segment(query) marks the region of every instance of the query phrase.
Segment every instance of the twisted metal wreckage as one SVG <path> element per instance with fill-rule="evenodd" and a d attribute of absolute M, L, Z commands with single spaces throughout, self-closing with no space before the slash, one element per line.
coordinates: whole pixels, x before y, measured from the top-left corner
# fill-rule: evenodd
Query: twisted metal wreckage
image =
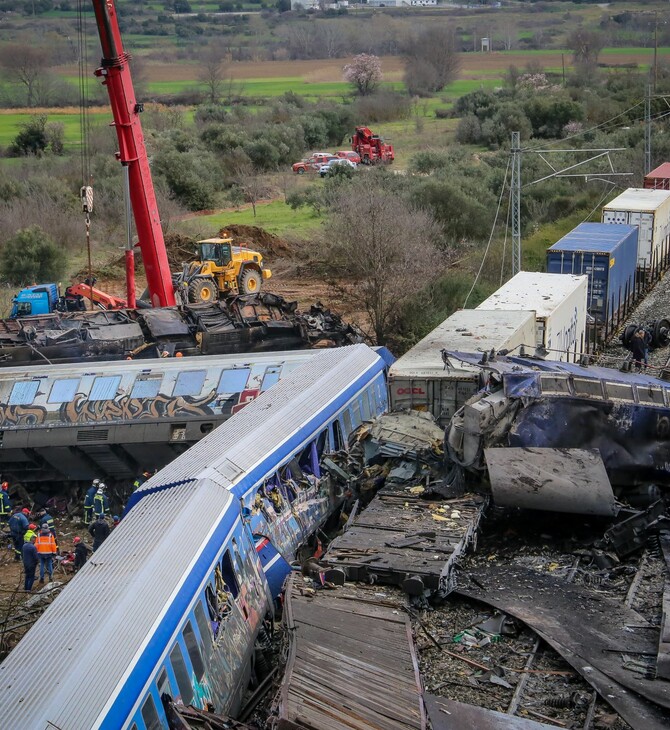
<path fill-rule="evenodd" d="M 0 366 L 57 363 L 155 357 L 165 352 L 171 356 L 178 352 L 184 356 L 226 354 L 336 346 L 361 342 L 365 339 L 356 327 L 343 322 L 339 316 L 317 303 L 306 312 L 298 312 L 297 302 L 289 302 L 277 295 L 265 293 L 257 295 L 240 296 L 208 304 L 158 308 L 144 308 L 107 311 L 58 313 L 21 319 L 0 320 Z"/>

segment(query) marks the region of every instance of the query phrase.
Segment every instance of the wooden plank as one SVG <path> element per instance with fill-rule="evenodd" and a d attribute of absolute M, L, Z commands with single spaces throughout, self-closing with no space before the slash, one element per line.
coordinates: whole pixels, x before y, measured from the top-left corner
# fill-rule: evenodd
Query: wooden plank
<path fill-rule="evenodd" d="M 425 717 L 421 697 L 420 680 L 414 654 L 408 618 L 398 605 L 380 598 L 378 602 L 370 591 L 346 585 L 334 591 L 319 592 L 314 596 L 301 594 L 299 583 L 302 578 L 294 574 L 289 580 L 286 594 L 285 617 L 289 638 L 289 657 L 280 694 L 279 711 L 280 727 L 318 730 L 425 730 Z"/>

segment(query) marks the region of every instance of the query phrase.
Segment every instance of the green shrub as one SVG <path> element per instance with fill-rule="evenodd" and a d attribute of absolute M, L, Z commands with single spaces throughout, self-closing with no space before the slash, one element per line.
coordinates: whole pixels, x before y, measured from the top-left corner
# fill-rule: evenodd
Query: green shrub
<path fill-rule="evenodd" d="M 5 242 L 0 252 L 0 271 L 4 279 L 11 284 L 21 286 L 36 283 L 45 283 L 59 280 L 66 270 L 66 258 L 62 250 L 58 248 L 40 226 L 32 226 L 21 230 Z"/>

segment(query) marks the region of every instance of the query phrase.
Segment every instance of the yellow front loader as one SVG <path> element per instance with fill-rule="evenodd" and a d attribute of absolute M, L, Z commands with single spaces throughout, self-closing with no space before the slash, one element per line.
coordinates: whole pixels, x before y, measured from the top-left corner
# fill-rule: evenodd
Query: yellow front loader
<path fill-rule="evenodd" d="M 232 238 L 211 238 L 197 242 L 197 260 L 184 265 L 184 269 L 178 283 L 184 289 L 187 301 L 191 303 L 204 303 L 213 302 L 223 297 L 241 294 L 255 294 L 260 292 L 263 280 L 271 278 L 271 271 L 263 266 L 263 258 L 260 253 L 237 246 L 232 246 Z"/>

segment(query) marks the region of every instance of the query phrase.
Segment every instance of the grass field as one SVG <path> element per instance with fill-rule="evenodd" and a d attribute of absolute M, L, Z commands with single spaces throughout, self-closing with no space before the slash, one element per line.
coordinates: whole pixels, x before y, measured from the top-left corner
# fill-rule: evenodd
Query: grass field
<path fill-rule="evenodd" d="M 269 203 L 261 203 L 257 205 L 257 214 L 254 218 L 252 207 L 247 207 L 240 210 L 229 210 L 215 214 L 191 217 L 179 223 L 179 228 L 185 231 L 198 230 L 200 235 L 209 236 L 217 234 L 220 229 L 228 225 L 236 224 L 258 226 L 281 237 L 288 232 L 302 232 L 319 227 L 322 219 L 316 216 L 309 210 L 303 207 L 296 210 L 292 209 L 282 201 L 274 201 Z"/>

